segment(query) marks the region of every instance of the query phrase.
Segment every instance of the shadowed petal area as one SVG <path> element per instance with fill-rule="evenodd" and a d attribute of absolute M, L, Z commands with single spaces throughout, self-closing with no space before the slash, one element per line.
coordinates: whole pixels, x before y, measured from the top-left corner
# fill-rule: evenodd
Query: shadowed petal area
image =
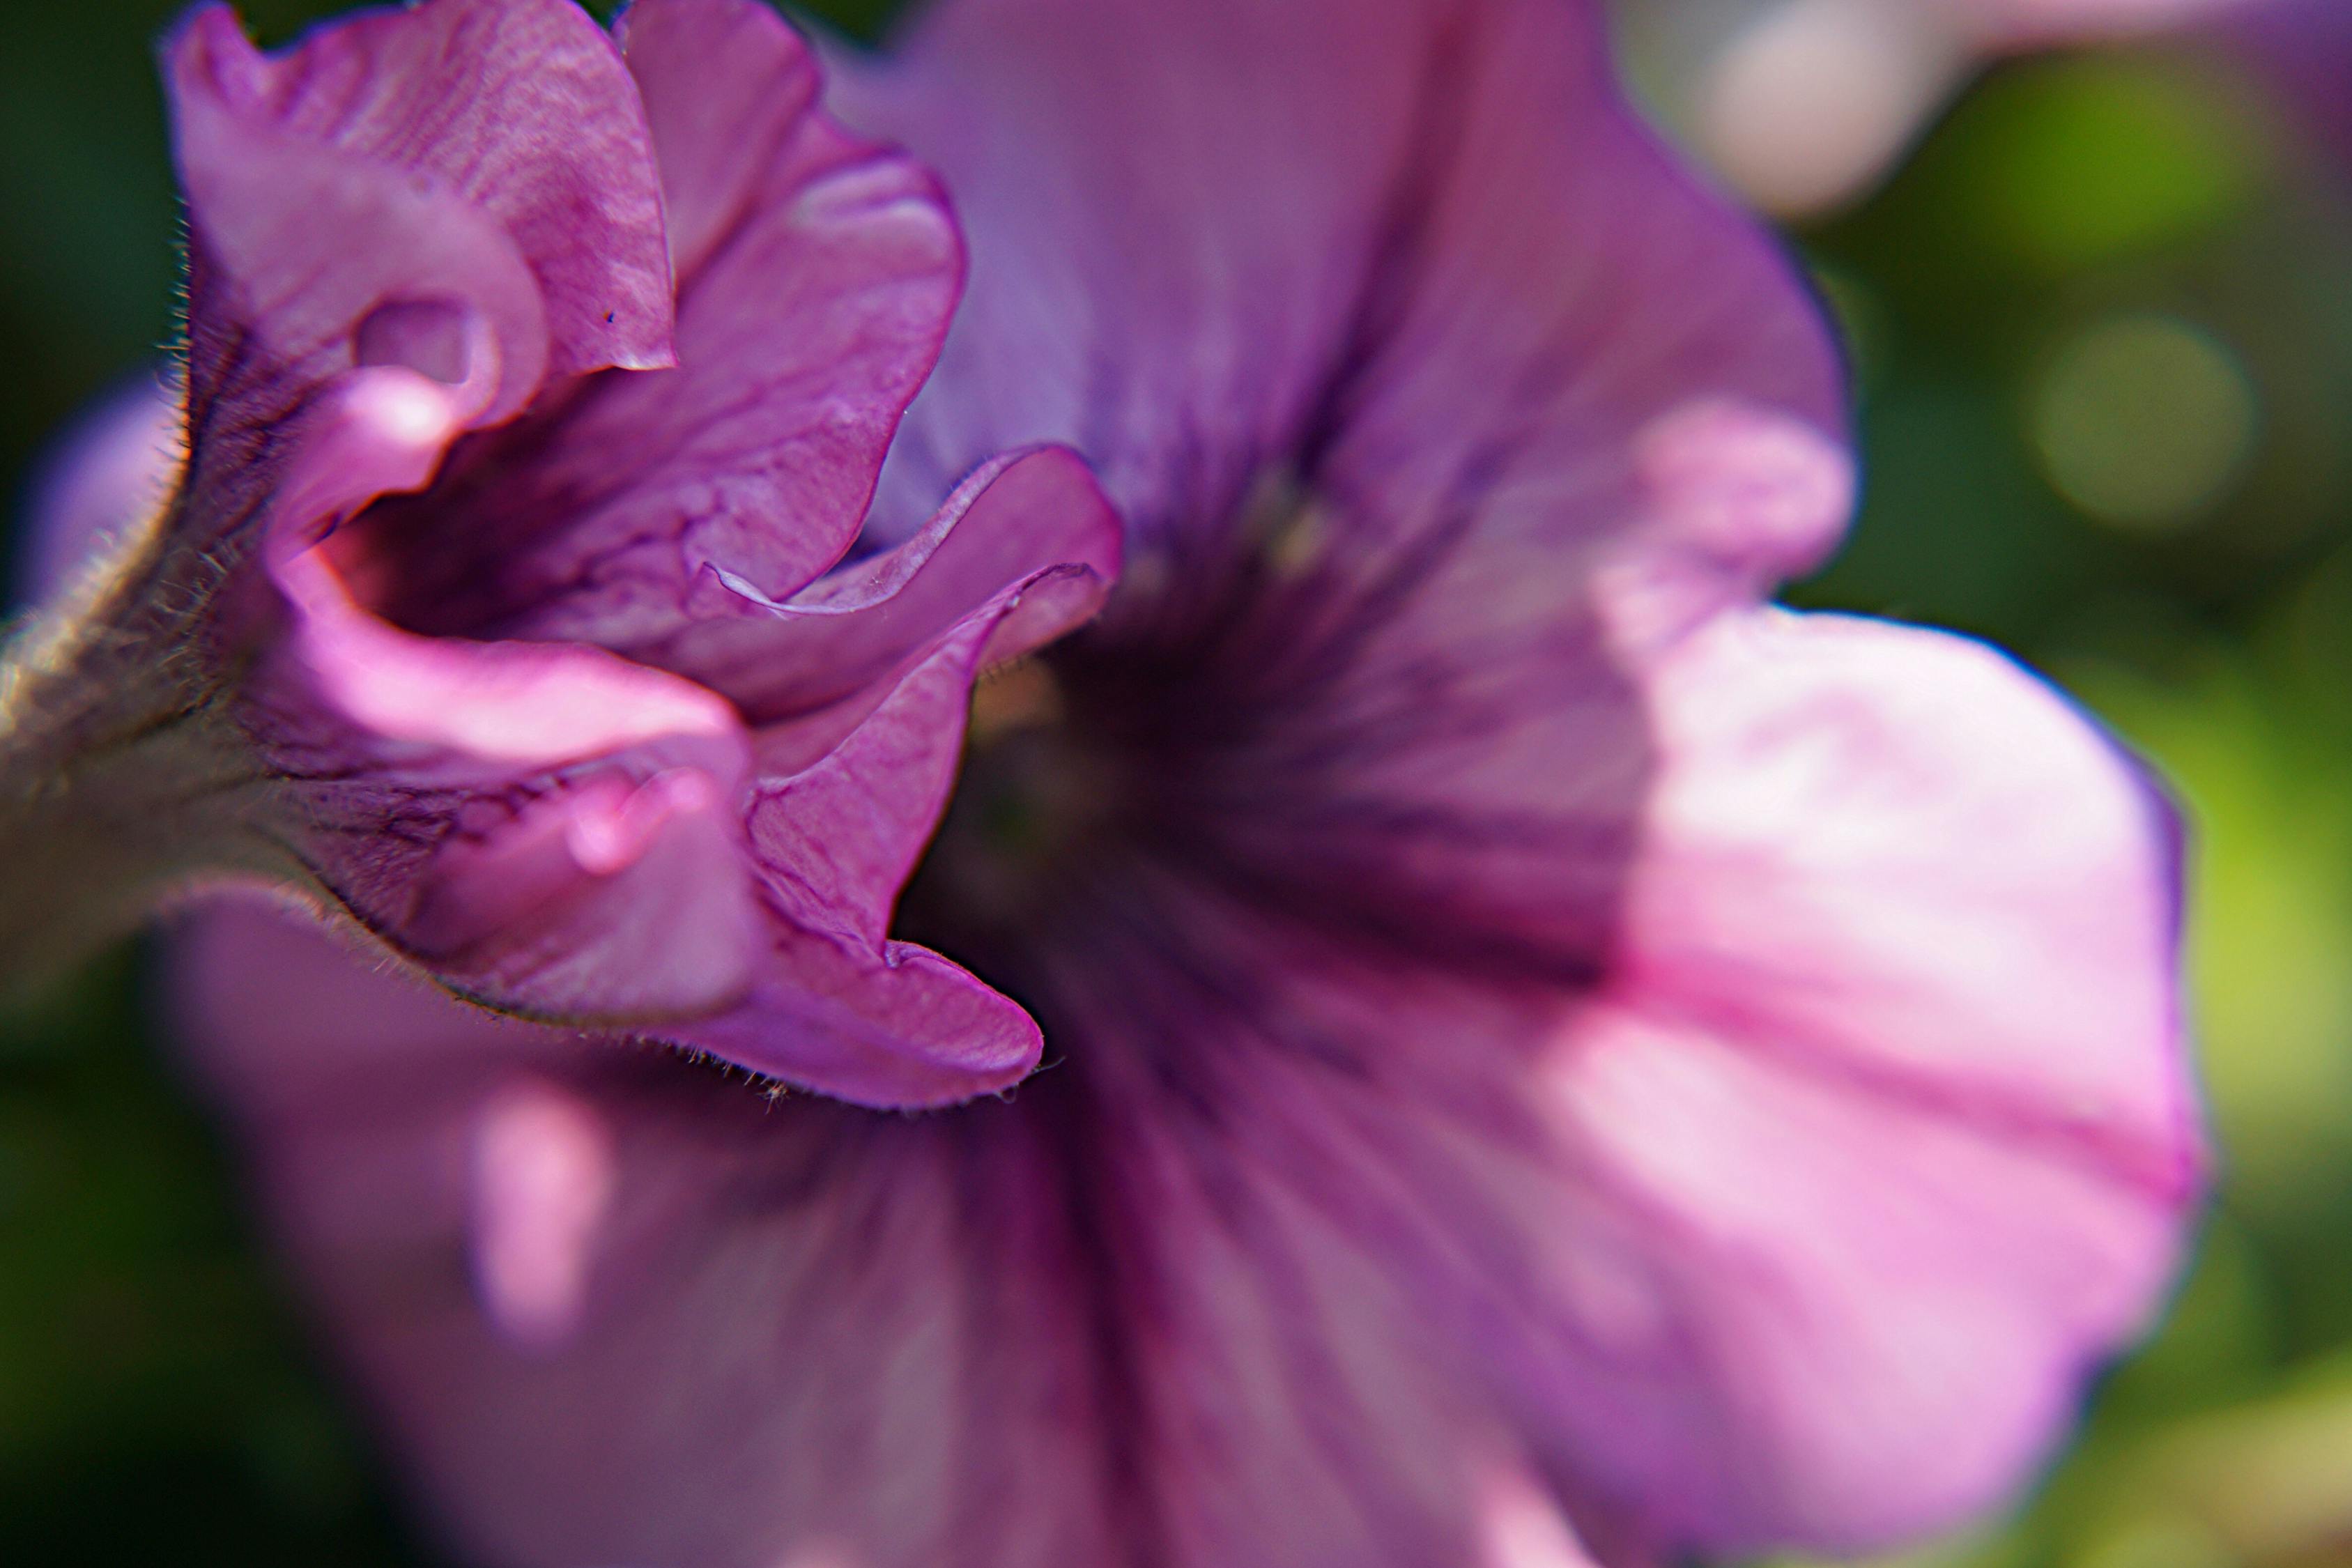
<path fill-rule="evenodd" d="M 429 494 L 372 510 L 346 547 L 349 568 L 367 600 L 410 630 L 453 635 L 583 638 L 667 664 L 666 642 L 691 620 L 687 600 L 707 567 L 726 568 L 774 596 L 789 597 L 834 563 L 856 536 L 890 436 L 936 357 L 961 283 L 961 244 L 934 178 L 909 159 L 845 133 L 814 105 L 814 67 L 796 35 L 755 0 L 646 0 L 631 9 L 625 36 L 667 188 L 683 206 L 675 370 L 594 378 L 515 424 L 461 444 Z"/>
<path fill-rule="evenodd" d="M 945 1118 L 886 1118 L 760 1093 L 677 1060 L 465 1014 L 265 911 L 228 907 L 205 917 L 184 971 L 209 1068 L 247 1117 L 270 1209 L 457 1539 L 487 1564 L 631 1563 L 753 1568 L 805 1561 L 879 1568 L 1066 1568 L 1070 1564 L 1286 1563 L 1306 1568 L 1549 1568 L 1562 1531 L 1532 1496 L 1496 1497 L 1486 1456 L 1509 1452 L 1497 1432 L 1448 1391 L 1429 1359 L 1397 1352 L 1419 1337 L 1399 1283 L 1290 1198 L 1231 1186 L 1142 1102 L 1083 1132 L 1066 1103 L 980 1106 Z M 1107 1233 L 1096 1202 L 1148 1205 L 1148 1226 Z M 1130 1329 L 1150 1333 L 1151 1361 L 1134 1363 Z M 546 1180 L 568 1169 L 586 1190 Z"/>
<path fill-rule="evenodd" d="M 1119 522 L 1075 453 L 1049 447 L 994 459 L 965 480 L 925 528 L 896 548 L 845 564 L 789 600 L 773 601 L 735 573 L 713 569 L 694 601 L 704 618 L 673 642 L 667 661 L 731 699 L 754 724 L 779 725 L 850 700 L 1010 584 L 1021 587 L 1020 601 L 997 621 L 981 663 L 996 665 L 1051 641 L 1094 616 L 1119 571 L 1123 545 Z"/>
<path fill-rule="evenodd" d="M 400 364 L 350 372 L 313 405 L 291 460 L 278 473 L 266 526 L 273 599 L 257 611 L 258 652 L 244 692 L 244 723 L 301 809 L 283 829 L 285 847 L 335 900 L 451 988 L 496 1006 L 534 1016 L 615 1023 L 710 1011 L 743 994 L 758 926 L 737 820 L 749 757 L 740 721 L 722 699 L 685 680 L 587 647 L 425 638 L 386 625 L 352 601 L 323 551 L 304 543 L 380 491 L 413 489 L 426 479 L 463 416 L 450 388 Z"/>
<path fill-rule="evenodd" d="M 1215 567 L 1266 467 L 1281 466 L 1349 511 L 1330 542 L 1360 582 L 1422 547 L 1475 500 L 1481 536 L 1570 551 L 1641 530 L 1641 510 L 1625 502 L 1624 437 L 1677 405 L 1711 394 L 1779 410 L 1830 433 L 1843 427 L 1834 352 L 1792 270 L 1764 236 L 1707 196 L 1639 130 L 1610 79 L 1604 33 L 1590 6 L 1538 0 L 1209 0 L 1198 5 L 1094 5 L 1082 0 L 962 0 L 929 8 L 890 57 L 839 66 L 842 111 L 913 146 L 950 179 L 976 261 L 971 289 L 935 379 L 892 453 L 884 498 L 908 528 L 945 484 L 990 454 L 1039 440 L 1066 441 L 1095 464 L 1145 547 Z"/>
<path fill-rule="evenodd" d="M 1802 529 L 1725 529 L 1703 553 L 1643 465 L 1643 435 L 1702 407 L 1737 408 L 1829 447 L 1843 422 L 1834 355 L 1786 259 L 1666 160 L 1620 103 L 1590 8 L 1530 0 L 1093 6 L 1057 0 L 976 0 L 924 12 L 901 52 L 853 71 L 844 110 L 932 158 L 953 185 L 976 260 L 971 297 L 886 468 L 883 517 L 911 518 L 917 500 L 987 451 L 1031 439 L 1067 440 L 1092 462 L 1131 526 L 1125 581 L 1088 655 L 1057 662 L 1077 705 L 1161 731 L 1126 740 L 1182 798 L 1154 803 L 1204 869 L 1386 942 L 1437 940 L 1567 979 L 1604 946 L 1647 752 L 1638 701 L 1616 668 L 1592 600 L 1600 574 L 1664 555 L 1691 566 L 1690 598 L 1721 603 L 1820 560 L 1843 527 L 1844 489 L 1818 486 Z"/>
<path fill-rule="evenodd" d="M 817 714 L 758 733 L 760 773 L 747 823 L 777 936 L 762 982 L 744 1007 L 667 1036 L 775 1076 L 856 1103 L 901 1108 L 950 1104 L 1013 1086 L 1035 1068 L 1043 1044 L 1036 1024 L 1017 1005 L 938 953 L 887 935 L 899 891 L 938 823 L 955 777 L 974 679 L 1032 596 L 1056 603 L 1098 600 L 1106 581 L 1081 565 L 1038 571 L 971 612 L 918 655 L 880 695 Z"/>

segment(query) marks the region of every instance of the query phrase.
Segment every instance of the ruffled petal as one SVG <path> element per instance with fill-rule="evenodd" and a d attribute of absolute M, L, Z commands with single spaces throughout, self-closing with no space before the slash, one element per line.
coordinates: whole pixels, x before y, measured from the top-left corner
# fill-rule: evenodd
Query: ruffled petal
<path fill-rule="evenodd" d="M 616 21 L 614 31 L 645 105 L 658 157 L 674 272 L 689 280 L 741 221 L 817 100 L 823 79 L 813 57 L 771 8 L 743 0 L 635 0 Z"/>
<path fill-rule="evenodd" d="M 873 705 L 847 720 L 831 710 L 759 733 L 761 770 L 748 823 L 778 936 L 760 986 L 744 1006 L 671 1037 L 789 1081 L 857 1103 L 901 1108 L 949 1104 L 1011 1087 L 1034 1069 L 1043 1048 L 1038 1026 L 1023 1009 L 940 955 L 887 934 L 897 898 L 943 812 L 961 756 L 972 682 L 1029 597 L 1098 599 L 1104 582 L 1081 565 L 1041 570 L 969 614 L 908 666 Z"/>
<path fill-rule="evenodd" d="M 749 752 L 739 721 L 723 700 L 687 681 L 589 647 L 424 638 L 384 624 L 352 601 L 323 550 L 308 542 L 378 493 L 422 485 L 460 425 L 461 406 L 445 385 L 400 365 L 348 372 L 306 417 L 294 459 L 278 472 L 268 522 L 274 596 L 243 634 L 259 651 L 242 694 L 242 721 L 298 810 L 281 831 L 287 847 L 337 901 L 449 987 L 506 1010 L 577 1020 L 617 1022 L 714 1011 L 744 994 L 760 929 L 738 825 Z"/>
<path fill-rule="evenodd" d="M 252 150 L 215 140 L 215 115 L 233 120 L 247 136 L 300 145 L 349 181 L 437 194 L 478 213 L 512 241 L 544 301 L 549 370 L 564 376 L 612 365 L 646 367 L 668 363 L 672 290 L 652 146 L 637 96 L 611 41 L 569 0 L 433 0 L 428 4 L 365 12 L 315 29 L 289 49 L 264 56 L 246 39 L 226 5 L 205 4 L 185 21 L 167 49 L 183 173 L 197 236 L 267 228 L 275 245 L 238 248 L 248 258 L 296 275 L 300 261 L 278 253 L 308 226 L 310 248 L 333 254 L 347 272 L 369 249 L 431 244 L 435 230 L 355 232 L 311 203 L 336 194 L 332 179 L 311 187 L 270 184 L 236 167 Z"/>
<path fill-rule="evenodd" d="M 1001 1103 L 908 1121 L 789 1101 L 772 1108 L 680 1065 L 582 1057 L 576 1045 L 410 1020 L 346 1043 L 281 1000 L 385 984 L 267 930 L 217 924 L 194 971 L 220 1081 L 262 1128 L 268 1187 L 361 1364 L 465 1538 L 498 1562 L 561 1563 L 592 1547 L 654 1563 L 1044 1565 L 1066 1562 L 1444 1565 L 1540 1563 L 1597 1541 L 1606 1560 L 1679 1550 L 1864 1546 L 1951 1521 L 2017 1482 L 2099 1361 L 2137 1331 L 2170 1270 L 2201 1161 L 2173 1009 L 2170 824 L 2126 764 L 2052 696 L 1966 644 L 1889 628 L 1740 618 L 1685 645 L 1660 680 L 1669 763 L 1635 888 L 1627 976 L 1586 999 L 1391 965 L 1164 868 L 1046 913 L 1030 973 L 1067 1058 Z M 489 1264 L 522 1197 L 479 1194 L 483 1119 L 519 1103 L 553 1145 L 502 1183 L 527 1194 L 541 1165 L 584 1170 L 613 1197 L 590 1238 Z M 582 1202 L 567 1192 L 542 1228 L 578 1238 Z"/>
<path fill-rule="evenodd" d="M 787 601 L 774 600 L 735 573 L 713 568 L 694 604 L 707 616 L 666 647 L 660 661 L 727 695 L 756 724 L 779 724 L 847 702 L 1013 584 L 1022 586 L 1021 599 L 994 626 L 982 665 L 999 664 L 1055 639 L 1093 616 L 1118 574 L 1122 551 L 1120 525 L 1083 463 L 1066 449 L 1049 448 L 993 459 L 965 481 L 923 530 L 894 549 L 845 564 Z"/>
<path fill-rule="evenodd" d="M 675 370 L 598 378 L 534 416 L 462 445 L 429 495 L 377 509 L 353 532 L 354 572 L 371 603 L 409 629 L 454 635 L 576 638 L 658 658 L 660 643 L 693 619 L 687 602 L 707 566 L 726 569 L 778 598 L 791 596 L 839 559 L 856 534 L 893 430 L 935 360 L 961 283 L 961 240 L 935 180 L 913 161 L 848 135 L 814 105 L 814 62 L 782 20 L 751 0 L 645 0 L 626 25 L 629 58 L 656 123 L 664 175 L 685 205 Z"/>

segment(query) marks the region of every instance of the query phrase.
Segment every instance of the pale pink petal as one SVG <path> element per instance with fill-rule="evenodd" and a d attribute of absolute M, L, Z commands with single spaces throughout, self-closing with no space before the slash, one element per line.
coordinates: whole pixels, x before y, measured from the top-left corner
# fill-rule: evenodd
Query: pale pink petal
<path fill-rule="evenodd" d="M 1632 0 L 1623 7 L 1632 25 L 1650 27 L 1663 42 L 1657 69 L 1668 115 L 1682 122 L 1711 163 L 1746 195 L 1771 211 L 1790 215 L 1816 213 L 1853 200 L 1876 183 L 1989 58 L 2012 51 L 2131 38 L 2264 9 L 2277 0 Z"/>
<path fill-rule="evenodd" d="M 2204 1166 L 2174 981 L 2179 891 L 2169 814 L 2130 764 L 2060 700 L 1990 651 L 1955 639 L 1869 623 L 1757 613 L 1726 618 L 1669 656 L 1655 689 L 1664 764 L 1633 875 L 1619 971 L 1551 1047 L 1543 1091 L 1591 1184 L 1595 1216 L 1569 1279 L 1590 1343 L 1563 1337 L 1545 1390 L 1549 1418 L 1585 1476 L 1635 1496 L 1676 1540 L 1732 1552 L 1791 1539 L 1860 1550 L 1956 1523 L 2007 1495 L 2043 1458 L 2095 1369 L 2141 1332 L 2170 1283 Z"/>
<path fill-rule="evenodd" d="M 478 1289 L 493 1322 L 523 1345 L 554 1349 L 576 1328 L 586 1303 L 594 1245 L 615 1194 L 611 1136 L 594 1108 L 551 1083 L 523 1079 L 482 1107 L 475 1135 L 472 1222 Z"/>

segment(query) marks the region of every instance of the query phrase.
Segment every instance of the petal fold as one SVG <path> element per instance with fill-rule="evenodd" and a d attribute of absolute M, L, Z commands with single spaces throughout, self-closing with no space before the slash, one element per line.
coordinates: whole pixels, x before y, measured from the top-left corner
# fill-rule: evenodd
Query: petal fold
<path fill-rule="evenodd" d="M 183 169 L 198 235 L 266 223 L 281 235 L 303 223 L 345 264 L 377 245 L 431 243 L 432 227 L 389 231 L 365 244 L 306 203 L 334 191 L 332 179 L 312 190 L 233 180 L 241 149 L 220 137 L 214 115 L 234 120 L 247 138 L 301 146 L 346 183 L 387 183 L 472 208 L 511 239 L 544 302 L 549 370 L 568 376 L 611 365 L 643 367 L 668 363 L 672 290 L 653 151 L 639 100 L 611 40 L 569 0 L 431 0 L 427 4 L 368 11 L 317 28 L 287 50 L 266 56 L 249 44 L 225 5 L 199 6 L 167 46 Z"/>
<path fill-rule="evenodd" d="M 623 33 L 653 121 L 663 174 L 682 205 L 676 369 L 593 380 L 570 397 L 459 447 L 430 500 L 387 505 L 362 523 L 378 563 L 370 598 L 398 624 L 426 633 L 588 640 L 660 661 L 663 643 L 693 621 L 688 600 L 707 567 L 733 572 L 776 598 L 790 597 L 835 563 L 856 536 L 898 418 L 932 367 L 962 283 L 961 241 L 935 179 L 914 161 L 845 132 L 814 104 L 815 65 L 783 21 L 752 0 L 647 0 L 632 10 Z"/>
<path fill-rule="evenodd" d="M 457 427 L 461 410 L 448 388 L 402 365 L 348 372 L 307 419 L 295 458 L 279 476 L 268 526 L 274 599 L 246 634 L 261 647 L 246 688 L 247 727 L 301 810 L 286 846 L 360 919 L 453 988 L 507 1011 L 614 1022 L 712 1011 L 743 994 L 759 930 L 737 821 L 749 756 L 740 722 L 725 700 L 689 682 L 589 647 L 423 637 L 388 625 L 354 602 L 317 537 L 381 492 L 424 485 Z"/>

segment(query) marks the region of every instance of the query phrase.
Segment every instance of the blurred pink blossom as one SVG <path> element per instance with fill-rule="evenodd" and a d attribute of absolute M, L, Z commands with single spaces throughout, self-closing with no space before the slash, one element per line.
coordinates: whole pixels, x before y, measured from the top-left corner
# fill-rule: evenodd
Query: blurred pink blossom
<path fill-rule="evenodd" d="M 2204 1163 L 2176 999 L 2176 826 L 2135 766 L 2050 689 L 1982 646 L 1895 626 L 1763 607 L 1836 545 L 1853 491 L 1835 355 L 1787 259 L 1658 151 L 1619 102 L 1594 6 L 1548 0 L 938 0 L 893 59 L 843 67 L 842 111 L 945 171 L 973 252 L 972 289 L 888 459 L 859 561 L 923 547 L 931 500 L 991 453 L 1061 441 L 1086 454 L 1125 520 L 1125 575 L 1099 621 L 982 685 L 952 808 L 919 870 L 897 780 L 941 788 L 972 656 L 959 654 L 923 722 L 776 828 L 770 914 L 852 887 L 861 942 L 901 931 L 966 961 L 1044 1023 L 1047 1067 L 1012 1095 L 911 1117 L 770 1093 L 707 1063 L 467 1008 L 267 910 L 229 906 L 193 922 L 179 985 L 209 1077 L 247 1131 L 273 1216 L 436 1517 L 472 1561 L 791 1568 L 1533 1568 L 1680 1553 L 1869 1550 L 1952 1524 L 2006 1498 L 2063 1435 L 2090 1373 L 2140 1331 L 2170 1281 Z M 413 630 L 595 625 L 640 657 L 675 635 L 675 542 L 609 576 L 566 545 L 552 575 L 598 584 L 594 616 L 515 592 L 503 521 L 598 489 L 504 481 L 402 500 L 327 560 Z M 749 0 L 642 0 L 625 35 L 664 16 L 710 29 L 686 99 L 646 98 L 717 149 L 773 148 L 733 116 L 778 96 L 737 90 L 782 37 Z M 714 480 L 664 515 L 726 519 L 739 562 L 714 577 L 756 629 L 797 574 L 761 564 L 784 545 Z M 755 714 L 771 679 L 796 694 L 831 667 L 772 663 L 766 646 L 677 663 Z M 659 397 L 593 431 L 576 461 L 627 449 L 677 402 Z M 872 802 L 892 855 L 845 852 L 856 803 Z M 791 1045 L 722 1053 L 824 1088 Z"/>
<path fill-rule="evenodd" d="M 1866 192 L 1982 64 L 2013 51 L 2138 37 L 2267 8 L 2278 0 L 1619 0 L 1628 33 L 1655 47 L 1656 67 L 1649 72 L 1667 115 L 1735 188 L 1769 212 L 1797 216 L 1835 206 Z"/>

